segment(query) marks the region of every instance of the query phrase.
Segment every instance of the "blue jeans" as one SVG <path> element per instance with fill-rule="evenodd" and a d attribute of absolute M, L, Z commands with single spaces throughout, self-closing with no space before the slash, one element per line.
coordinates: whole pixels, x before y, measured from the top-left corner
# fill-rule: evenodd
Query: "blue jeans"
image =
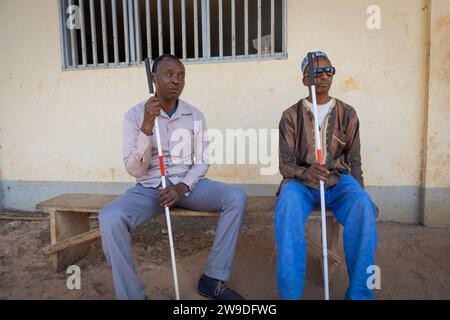
<path fill-rule="evenodd" d="M 376 207 L 368 194 L 351 175 L 343 174 L 337 184 L 325 190 L 325 199 L 326 205 L 335 215 L 339 223 L 345 227 L 343 236 L 345 257 L 349 279 L 349 286 L 345 295 L 345 299 L 374 299 L 373 291 L 367 287 L 367 280 L 370 275 L 366 272 L 368 267 L 375 264 L 374 259 L 377 242 L 376 217 Z M 277 275 L 278 289 L 282 299 L 301 299 L 304 289 L 304 282 L 306 266 L 306 243 L 304 237 L 304 226 L 310 212 L 320 205 L 320 191 L 302 184 L 297 181 L 293 180 L 283 184 L 275 209 L 275 236 L 277 248 Z"/>

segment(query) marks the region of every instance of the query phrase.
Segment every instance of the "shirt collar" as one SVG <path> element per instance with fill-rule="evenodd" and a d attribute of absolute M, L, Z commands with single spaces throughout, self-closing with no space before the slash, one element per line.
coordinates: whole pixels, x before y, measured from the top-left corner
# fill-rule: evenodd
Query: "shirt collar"
<path fill-rule="evenodd" d="M 305 99 L 302 99 L 303 104 L 307 109 L 309 111 L 312 113 L 313 113 L 313 104 L 306 99 L 308 98 L 303 98 Z M 331 103 L 330 111 L 335 106 L 336 102 L 335 98 L 331 97 L 330 101 L 325 104 L 326 105 Z"/>
<path fill-rule="evenodd" d="M 163 112 L 160 114 L 169 119 L 172 120 L 179 118 L 184 115 L 188 115 L 192 114 L 192 111 L 190 107 L 187 103 L 180 99 L 178 99 L 178 103 L 177 108 L 174 114 L 170 117 L 162 110 Z"/>

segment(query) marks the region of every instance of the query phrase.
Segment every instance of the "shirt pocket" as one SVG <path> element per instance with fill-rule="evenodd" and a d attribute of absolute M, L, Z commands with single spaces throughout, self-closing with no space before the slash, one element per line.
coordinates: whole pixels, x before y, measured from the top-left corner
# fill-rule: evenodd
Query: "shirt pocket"
<path fill-rule="evenodd" d="M 334 159 L 340 158 L 346 146 L 346 134 L 339 130 L 335 129 L 333 132 L 331 142 L 331 155 L 332 153 Z"/>
<path fill-rule="evenodd" d="M 178 128 L 172 133 L 170 140 L 170 153 L 174 164 L 181 164 L 188 165 L 192 164 L 193 153 L 194 147 L 194 130 L 191 128 Z"/>

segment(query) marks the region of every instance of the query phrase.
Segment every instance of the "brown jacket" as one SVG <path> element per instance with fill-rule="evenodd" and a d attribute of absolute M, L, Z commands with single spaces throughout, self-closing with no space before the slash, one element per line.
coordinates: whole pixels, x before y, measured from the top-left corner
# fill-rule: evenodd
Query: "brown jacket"
<path fill-rule="evenodd" d="M 359 129 L 359 121 L 355 110 L 349 105 L 335 98 L 334 103 L 325 119 L 320 131 L 323 157 L 326 166 L 331 175 L 325 187 L 330 187 L 337 183 L 341 173 L 349 173 L 364 187 L 361 165 Z M 308 186 L 319 189 L 319 185 L 306 178 L 303 173 L 311 164 L 316 162 L 316 157 L 313 113 L 303 99 L 283 112 L 279 125 L 279 167 L 283 180 L 280 186 L 286 181 L 294 179 Z"/>

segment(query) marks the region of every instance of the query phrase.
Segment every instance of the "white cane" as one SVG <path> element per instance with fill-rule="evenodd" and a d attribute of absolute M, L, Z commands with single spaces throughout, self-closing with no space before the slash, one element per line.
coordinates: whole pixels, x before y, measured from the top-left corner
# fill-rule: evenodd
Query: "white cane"
<path fill-rule="evenodd" d="M 179 291 L 176 263 L 174 248 L 172 232 L 170 214 L 169 207 L 165 206 L 165 213 L 167 225 L 169 240 L 170 249 L 172 265 L 173 275 L 176 297 L 177 300 L 180 300 Z M 155 120 L 155 130 L 158 150 L 159 162 L 160 167 L 162 188 L 166 188 L 166 184 L 164 168 L 164 164 L 159 130 L 158 117 Z M 145 63 L 148 83 L 150 95 L 154 97 L 154 92 L 153 85 L 151 77 L 151 62 L 149 58 L 145 58 Z"/>
<path fill-rule="evenodd" d="M 320 135 L 318 121 L 318 116 L 316 95 L 315 80 L 315 75 L 313 63 L 313 57 L 312 53 L 308 53 L 309 76 L 310 78 L 310 87 L 312 98 L 314 119 L 315 144 L 317 155 L 317 161 L 319 165 L 323 165 L 323 160 L 322 155 Z M 325 191 L 324 182 L 320 179 L 320 191 L 321 213 L 322 237 L 323 259 L 324 292 L 325 296 L 325 300 L 329 300 L 328 270 L 327 247 L 326 221 L 325 198 Z"/>

